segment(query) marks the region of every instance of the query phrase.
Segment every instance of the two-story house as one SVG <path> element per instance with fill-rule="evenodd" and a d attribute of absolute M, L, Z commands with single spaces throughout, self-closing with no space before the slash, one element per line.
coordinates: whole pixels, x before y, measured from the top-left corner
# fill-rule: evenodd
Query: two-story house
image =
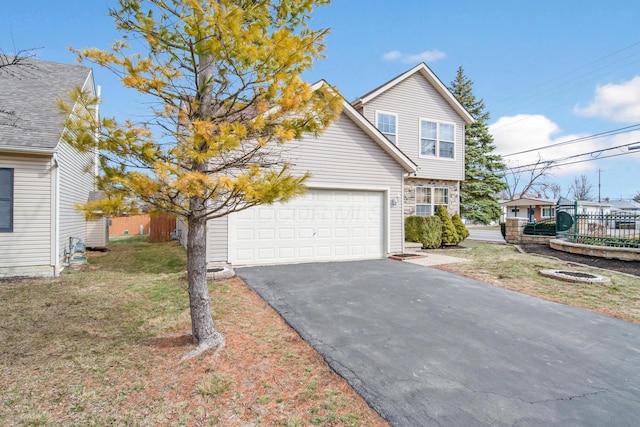
<path fill-rule="evenodd" d="M 421 63 L 356 100 L 351 105 L 373 124 L 395 145 L 417 165 L 417 172 L 408 176 L 404 182 L 404 215 L 434 215 L 437 205 L 445 205 L 451 214 L 460 212 L 460 183 L 465 178 L 465 126 L 474 122 L 473 118 L 446 87 L 425 64 Z"/>
<path fill-rule="evenodd" d="M 301 139 L 287 143 L 282 155 L 291 165 L 293 173 L 310 173 L 307 194 L 287 202 L 259 206 L 208 221 L 207 226 L 207 261 L 237 266 L 349 260 L 381 258 L 404 250 L 404 216 L 409 215 L 432 215 L 438 205 L 445 205 L 452 214 L 458 212 L 460 184 L 465 175 L 464 146 L 465 125 L 474 122 L 470 115 L 425 64 L 420 64 L 351 104 L 343 100 L 343 110 L 339 118 L 319 135 L 306 135 Z M 184 223 L 178 222 L 178 230 L 184 245 L 187 231 Z M 325 85 L 321 80 L 313 88 Z"/>

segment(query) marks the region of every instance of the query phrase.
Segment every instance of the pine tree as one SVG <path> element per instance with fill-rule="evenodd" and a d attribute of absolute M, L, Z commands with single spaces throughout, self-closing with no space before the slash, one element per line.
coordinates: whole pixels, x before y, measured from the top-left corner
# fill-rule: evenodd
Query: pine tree
<path fill-rule="evenodd" d="M 99 151 L 103 161 L 99 183 L 110 202 L 135 197 L 157 210 L 180 216 L 188 226 L 187 245 L 188 290 L 193 339 L 198 345 L 186 358 L 224 346 L 224 336 L 216 329 L 212 319 L 210 297 L 206 279 L 206 222 L 257 205 L 285 201 L 304 192 L 307 174 L 294 175 L 279 146 L 307 134 L 317 134 L 337 118 L 341 107 L 340 99 L 328 88 L 313 88 L 300 77 L 322 54 L 326 29 L 314 30 L 309 27 L 312 9 L 328 4 L 330 0 L 269 0 L 263 1 L 223 0 L 119 0 L 120 8 L 109 11 L 122 35 L 107 51 L 94 48 L 77 50 L 79 57 L 111 70 L 120 78 L 123 85 L 156 99 L 151 103 L 147 121 L 118 123 L 115 119 L 105 118 L 96 123 L 95 112 L 98 99 L 80 91 L 74 94 L 75 105 L 59 104 L 70 118 L 66 125 L 65 141 L 81 150 Z M 105 202 L 103 212 L 108 212 L 109 205 Z"/>
<path fill-rule="evenodd" d="M 440 205 L 436 209 L 436 216 L 439 217 L 442 223 L 442 244 L 457 244 L 462 240 L 458 234 L 454 225 L 450 215 L 445 206 Z"/>
<path fill-rule="evenodd" d="M 455 213 L 452 217 L 452 222 L 454 226 L 461 241 L 465 240 L 469 235 L 470 234 L 459 214 Z"/>
<path fill-rule="evenodd" d="M 475 120 L 473 124 L 467 126 L 465 130 L 465 181 L 461 183 L 460 205 L 461 216 L 475 223 L 488 224 L 499 219 L 502 212 L 497 199 L 497 195 L 508 187 L 503 180 L 505 166 L 500 155 L 494 154 L 495 147 L 492 136 L 489 132 L 488 127 L 489 114 L 485 109 L 484 100 L 477 100 L 473 92 L 473 82 L 465 76 L 463 68 L 459 66 L 455 80 L 451 84 L 450 91 Z"/>

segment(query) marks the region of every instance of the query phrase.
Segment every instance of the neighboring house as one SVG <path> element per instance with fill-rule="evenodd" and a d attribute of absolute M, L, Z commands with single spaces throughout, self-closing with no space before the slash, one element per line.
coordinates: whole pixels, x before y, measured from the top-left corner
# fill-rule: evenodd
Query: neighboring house
<path fill-rule="evenodd" d="M 54 276 L 62 270 L 67 259 L 70 241 L 86 240 L 86 221 L 84 215 L 74 207 L 87 201 L 95 183 L 95 156 L 90 153 L 80 153 L 61 141 L 64 117 L 57 110 L 56 99 L 66 99 L 75 86 L 96 93 L 92 70 L 86 67 L 28 59 L 22 67 L 12 66 L 0 69 L 0 160 L 0 277 L 17 276 Z"/>
<path fill-rule="evenodd" d="M 633 200 L 618 199 L 620 200 L 609 200 L 608 202 L 611 206 L 611 210 L 614 212 L 620 212 L 618 211 L 627 212 L 631 212 L 640 213 L 640 203 Z"/>
<path fill-rule="evenodd" d="M 417 172 L 406 177 L 403 194 L 405 215 L 434 215 L 437 205 L 445 205 L 451 214 L 460 212 L 460 183 L 465 177 L 465 126 L 474 122 L 473 118 L 445 86 L 425 64 L 421 63 L 356 100 L 352 105 L 370 122 L 376 126 L 385 136 L 418 166 Z"/>
<path fill-rule="evenodd" d="M 287 143 L 282 153 L 291 165 L 294 174 L 312 173 L 306 184 L 309 190 L 305 195 L 284 203 L 257 206 L 247 210 L 209 221 L 207 225 L 207 261 L 213 263 L 230 263 L 236 266 L 383 258 L 390 253 L 403 251 L 404 239 L 404 221 L 402 195 L 404 191 L 404 176 L 416 172 L 416 166 L 411 160 L 347 102 L 343 99 L 343 110 L 339 118 L 318 136 L 309 135 Z M 187 232 L 184 222 L 179 221 L 177 227 L 182 243 L 186 242 Z M 320 82 L 314 85 L 314 90 L 327 83 Z"/>
<path fill-rule="evenodd" d="M 577 200 L 579 201 L 576 201 L 577 205 L 577 214 L 599 215 L 603 215 L 610 214 L 612 210 L 612 205 L 609 203 Z"/>
<path fill-rule="evenodd" d="M 503 200 L 499 202 L 500 205 L 503 209 L 503 218 L 500 220 L 504 222 L 506 218 L 524 218 L 531 222 L 555 218 L 556 214 L 556 210 L 557 200 L 551 199 L 547 199 L 540 197 L 524 196 L 520 198 L 511 200 Z"/>

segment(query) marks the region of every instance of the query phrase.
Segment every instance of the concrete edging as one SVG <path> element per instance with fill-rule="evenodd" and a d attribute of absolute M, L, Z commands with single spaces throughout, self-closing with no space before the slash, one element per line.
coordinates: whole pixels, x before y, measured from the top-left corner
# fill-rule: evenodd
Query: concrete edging
<path fill-rule="evenodd" d="M 568 242 L 560 239 L 553 239 L 549 241 L 550 248 L 570 253 L 612 259 L 617 259 L 627 261 L 640 261 L 640 249 L 632 248 L 605 247 Z"/>

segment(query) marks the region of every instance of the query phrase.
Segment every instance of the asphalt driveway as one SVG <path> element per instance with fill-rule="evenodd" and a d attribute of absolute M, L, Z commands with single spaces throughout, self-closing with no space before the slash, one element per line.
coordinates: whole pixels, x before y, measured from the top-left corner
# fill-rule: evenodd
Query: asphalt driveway
<path fill-rule="evenodd" d="M 423 266 L 391 260 L 367 261 L 242 268 L 236 272 L 286 319 L 288 323 L 391 424 L 396 426 L 640 426 L 640 326 L 571 307 L 545 301 Z"/>

